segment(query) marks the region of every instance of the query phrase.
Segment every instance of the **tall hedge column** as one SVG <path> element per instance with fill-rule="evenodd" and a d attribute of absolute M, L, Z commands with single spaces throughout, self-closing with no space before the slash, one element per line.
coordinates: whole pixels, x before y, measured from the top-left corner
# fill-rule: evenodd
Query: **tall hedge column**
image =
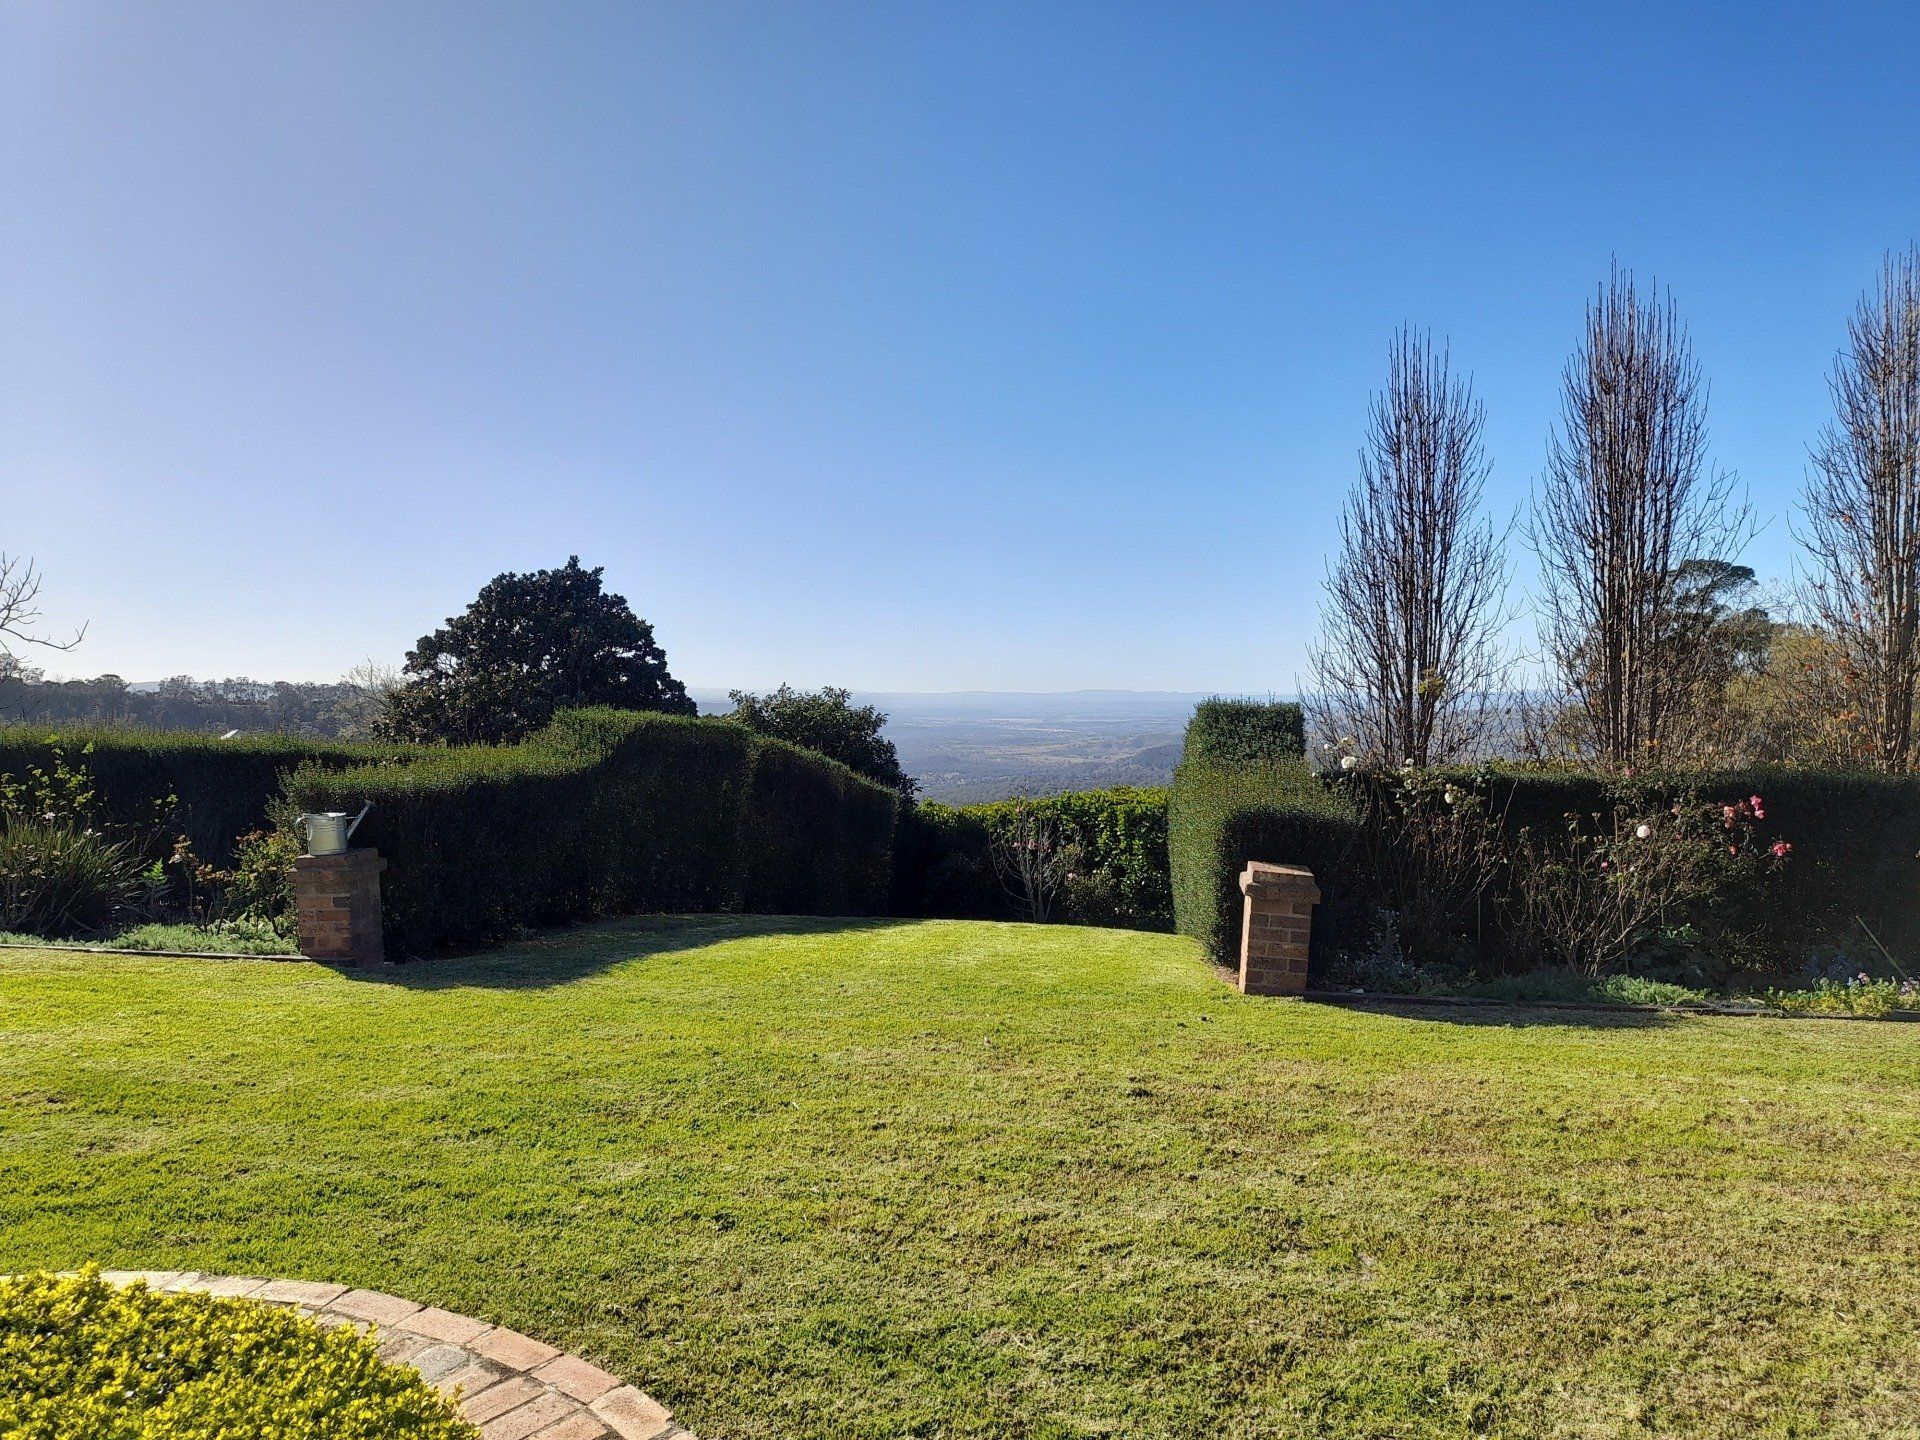
<path fill-rule="evenodd" d="M 295 860 L 294 884 L 299 951 L 307 958 L 338 964 L 372 967 L 384 961 L 380 877 L 387 863 L 374 848 L 359 848 L 332 855 L 302 855 Z"/>
<path fill-rule="evenodd" d="M 1321 897 L 1312 872 L 1303 868 L 1250 861 L 1241 877 L 1240 888 L 1245 896 L 1238 987 L 1242 993 L 1257 995 L 1300 995 L 1306 990 L 1312 910 Z"/>

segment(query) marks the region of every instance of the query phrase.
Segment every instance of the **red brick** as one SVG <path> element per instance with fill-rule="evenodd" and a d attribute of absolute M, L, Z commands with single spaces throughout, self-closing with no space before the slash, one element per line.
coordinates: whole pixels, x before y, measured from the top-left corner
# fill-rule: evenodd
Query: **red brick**
<path fill-rule="evenodd" d="M 538 1398 L 483 1425 L 481 1429 L 482 1440 L 523 1440 L 571 1414 L 577 1413 L 575 1405 L 563 1396 L 550 1392 L 543 1392 Z"/>
<path fill-rule="evenodd" d="M 666 1433 L 672 1424 L 668 1410 L 631 1385 L 621 1387 L 604 1395 L 589 1407 L 593 1413 L 608 1424 L 624 1440 L 655 1440 Z"/>
<path fill-rule="evenodd" d="M 407 1316 L 397 1323 L 402 1328 L 456 1345 L 465 1345 L 490 1327 L 483 1322 L 435 1307 L 426 1307 Z"/>
<path fill-rule="evenodd" d="M 534 1377 L 583 1402 L 596 1400 L 620 1385 L 618 1378 L 572 1355 L 562 1355 L 532 1371 Z"/>
<path fill-rule="evenodd" d="M 581 1411 L 535 1434 L 530 1440 L 605 1440 L 613 1433 L 589 1412 Z"/>
<path fill-rule="evenodd" d="M 328 1308 L 337 1313 L 371 1321 L 388 1327 L 422 1308 L 418 1304 L 379 1292 L 363 1289 L 355 1289 L 331 1303 Z"/>
<path fill-rule="evenodd" d="M 559 1349 L 505 1327 L 496 1327 L 471 1341 L 468 1348 L 513 1370 L 531 1371 L 560 1356 Z"/>
<path fill-rule="evenodd" d="M 524 1375 L 514 1375 L 491 1386 L 468 1395 L 462 1400 L 461 1409 L 464 1417 L 478 1426 L 513 1409 L 546 1392 L 542 1386 Z"/>

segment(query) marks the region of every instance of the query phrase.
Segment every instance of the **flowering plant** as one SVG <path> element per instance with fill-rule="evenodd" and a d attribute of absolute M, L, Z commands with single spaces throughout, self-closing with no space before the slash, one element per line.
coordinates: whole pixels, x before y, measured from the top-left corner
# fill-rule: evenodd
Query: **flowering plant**
<path fill-rule="evenodd" d="M 1522 831 L 1509 898 L 1517 928 L 1539 957 L 1596 975 L 1615 970 L 1667 938 L 1691 945 L 1698 932 L 1694 923 L 1713 911 L 1724 923 L 1698 928 L 1739 940 L 1738 918 L 1754 888 L 1787 863 L 1793 847 L 1786 840 L 1762 844 L 1754 827 L 1767 816 L 1764 797 L 1756 794 L 1734 803 L 1712 804 L 1690 794 L 1663 804 L 1642 793 L 1623 797 L 1610 812 L 1567 816 L 1564 836 L 1553 842 Z"/>
<path fill-rule="evenodd" d="M 1487 900 L 1507 866 L 1500 819 L 1490 802 L 1489 774 L 1468 775 L 1403 768 L 1362 773 L 1340 781 L 1365 813 L 1359 856 L 1376 909 L 1391 919 L 1397 939 L 1411 961 L 1421 965 L 1470 968 L 1479 955 Z"/>
<path fill-rule="evenodd" d="M 1010 823 L 993 835 L 990 845 L 990 859 L 1009 896 L 1026 918 L 1038 924 L 1051 920 L 1063 889 L 1077 878 L 1082 863 L 1080 851 L 1056 815 L 1028 802 L 1016 803 Z"/>

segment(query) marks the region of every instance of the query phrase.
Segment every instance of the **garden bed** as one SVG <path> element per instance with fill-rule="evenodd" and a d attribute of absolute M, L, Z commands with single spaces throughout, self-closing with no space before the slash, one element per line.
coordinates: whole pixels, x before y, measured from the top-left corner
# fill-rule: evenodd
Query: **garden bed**
<path fill-rule="evenodd" d="M 204 926 L 176 924 L 150 924 L 137 926 L 116 934 L 52 939 L 21 933 L 0 931 L 0 949 L 52 949 L 98 953 L 139 953 L 188 958 L 301 958 L 295 941 L 264 927 Z"/>
<path fill-rule="evenodd" d="M 1465 995 L 1403 994 L 1333 989 L 1308 990 L 1303 998 L 1323 1003 L 1394 1008 L 1431 1007 L 1462 1007 L 1492 1009 L 1534 1009 L 1584 1011 L 1609 1011 L 1742 1018 L 1803 1019 L 1920 1022 L 1920 1010 L 1896 1009 L 1875 1014 L 1837 1010 L 1788 1009 L 1773 1005 L 1732 1001 L 1681 1001 L 1653 1003 L 1599 999 L 1573 1000 L 1495 998 Z"/>

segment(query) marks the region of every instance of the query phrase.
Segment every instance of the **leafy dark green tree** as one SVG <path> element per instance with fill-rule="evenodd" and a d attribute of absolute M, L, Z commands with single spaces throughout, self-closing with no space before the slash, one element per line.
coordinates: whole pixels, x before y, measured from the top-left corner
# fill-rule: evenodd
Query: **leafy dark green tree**
<path fill-rule="evenodd" d="M 453 743 L 509 743 L 545 725 L 562 708 L 592 705 L 690 715 L 696 711 L 682 684 L 672 677 L 649 624 L 635 615 L 624 598 L 603 590 L 601 568 L 583 569 L 575 556 L 561 568 L 522 574 L 504 573 L 487 584 L 467 610 L 421 640 L 406 658 L 405 682 L 391 693 L 379 727 L 384 736 L 398 740 Z"/>
<path fill-rule="evenodd" d="M 755 731 L 811 749 L 843 764 L 853 771 L 912 798 L 918 783 L 903 772 L 895 746 L 880 733 L 888 717 L 873 706 L 853 706 L 848 690 L 829 686 L 816 692 L 800 692 L 785 683 L 765 697 L 738 690 L 729 692 L 735 708 L 727 717 Z"/>

